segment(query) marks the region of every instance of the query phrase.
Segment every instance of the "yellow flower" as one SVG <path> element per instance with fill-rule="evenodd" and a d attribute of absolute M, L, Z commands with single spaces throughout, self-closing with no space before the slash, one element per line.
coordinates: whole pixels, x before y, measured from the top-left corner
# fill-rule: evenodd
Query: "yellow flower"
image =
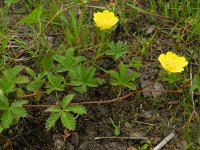
<path fill-rule="evenodd" d="M 174 53 L 170 52 L 167 52 L 165 56 L 165 54 L 161 54 L 158 58 L 158 59 L 161 64 L 163 68 L 169 72 L 176 73 L 181 72 L 185 69 L 182 67 L 184 67 L 188 65 L 188 63 L 185 58 L 185 57 L 178 56 Z"/>
<path fill-rule="evenodd" d="M 109 29 L 113 26 L 118 22 L 118 18 L 114 15 L 114 13 L 107 10 L 102 11 L 104 12 L 100 12 L 94 13 L 94 17 L 93 19 L 97 27 L 100 27 L 101 30 L 104 30 Z"/>

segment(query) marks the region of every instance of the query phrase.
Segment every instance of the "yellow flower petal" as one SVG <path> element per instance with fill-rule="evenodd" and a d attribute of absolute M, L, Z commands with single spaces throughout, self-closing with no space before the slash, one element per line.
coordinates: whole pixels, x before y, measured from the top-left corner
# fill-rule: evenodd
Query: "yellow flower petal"
<path fill-rule="evenodd" d="M 186 57 L 181 57 L 176 55 L 175 53 L 171 52 L 167 52 L 165 56 L 165 54 L 161 54 L 158 58 L 159 61 L 164 69 L 170 72 L 175 73 L 181 72 L 185 69 L 183 67 L 187 66 L 188 64 L 188 63 L 185 58 Z"/>
<path fill-rule="evenodd" d="M 100 12 L 94 13 L 94 17 L 93 19 L 97 27 L 98 27 L 102 30 L 104 30 L 109 29 L 113 26 L 118 22 L 118 18 L 114 15 L 114 13 L 107 10 L 102 11 L 104 12 Z"/>

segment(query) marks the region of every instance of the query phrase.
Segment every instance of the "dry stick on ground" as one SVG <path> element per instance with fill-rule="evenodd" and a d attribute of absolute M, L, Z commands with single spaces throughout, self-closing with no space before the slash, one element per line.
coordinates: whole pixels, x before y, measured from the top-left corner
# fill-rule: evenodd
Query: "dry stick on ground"
<path fill-rule="evenodd" d="M 116 139 L 129 140 L 143 140 L 147 141 L 148 139 L 148 137 L 147 137 L 133 136 L 131 137 L 95 137 L 95 140 L 104 139 Z"/>
<path fill-rule="evenodd" d="M 190 84 L 191 87 L 193 83 L 193 79 L 192 68 L 192 62 L 190 65 L 190 82 L 191 86 Z M 192 90 L 191 95 L 192 103 L 193 107 L 195 107 L 194 98 L 194 90 Z"/>
<path fill-rule="evenodd" d="M 159 150 L 169 142 L 175 135 L 173 132 L 171 133 L 160 142 L 157 146 L 152 149 L 154 150 Z"/>

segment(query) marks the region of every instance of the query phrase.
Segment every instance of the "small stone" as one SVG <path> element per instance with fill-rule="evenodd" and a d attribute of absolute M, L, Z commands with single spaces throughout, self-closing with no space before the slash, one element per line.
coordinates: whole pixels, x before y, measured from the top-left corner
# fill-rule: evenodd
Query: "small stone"
<path fill-rule="evenodd" d="M 155 83 L 154 85 L 154 89 L 157 90 L 165 90 L 162 84 L 160 83 Z M 158 97 L 163 93 L 161 92 L 152 92 L 152 94 L 154 98 Z"/>
<path fill-rule="evenodd" d="M 154 89 L 153 84 L 152 82 L 146 81 L 142 79 L 140 79 L 141 87 L 142 89 L 147 91 L 148 89 L 150 91 Z M 148 97 L 152 97 L 152 93 L 150 92 L 143 92 L 143 95 L 146 99 Z"/>
<path fill-rule="evenodd" d="M 48 41 L 47 42 L 48 45 L 51 49 L 53 46 L 54 37 L 52 36 L 47 36 L 44 38 Z"/>
<path fill-rule="evenodd" d="M 151 110 L 149 111 L 144 111 L 142 115 L 142 117 L 146 118 L 147 119 L 153 118 L 152 117 L 152 111 Z"/>
<path fill-rule="evenodd" d="M 146 36 L 150 34 L 155 30 L 155 26 L 150 26 L 146 29 L 145 34 Z"/>

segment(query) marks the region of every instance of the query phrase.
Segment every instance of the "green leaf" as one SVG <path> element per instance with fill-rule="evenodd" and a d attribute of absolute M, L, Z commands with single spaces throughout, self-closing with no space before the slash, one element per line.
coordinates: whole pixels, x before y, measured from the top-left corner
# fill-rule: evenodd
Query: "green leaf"
<path fill-rule="evenodd" d="M 7 110 L 9 107 L 9 103 L 7 97 L 4 95 L 2 90 L 0 88 L 0 110 Z"/>
<path fill-rule="evenodd" d="M 28 83 L 29 82 L 29 78 L 25 76 L 20 76 L 15 78 L 15 83 L 17 84 Z"/>
<path fill-rule="evenodd" d="M 195 91 L 193 90 L 198 89 L 200 92 L 200 77 L 197 73 L 196 75 L 195 73 L 193 83 L 191 87 L 190 88 L 190 93 L 192 93 L 192 91 Z"/>
<path fill-rule="evenodd" d="M 35 71 L 28 67 L 25 67 L 25 69 L 30 76 L 34 78 L 36 77 L 36 75 Z"/>
<path fill-rule="evenodd" d="M 20 0 L 6 0 L 4 1 L 7 7 L 9 8 L 12 3 L 16 3 Z"/>
<path fill-rule="evenodd" d="M 127 74 L 127 70 L 126 65 L 125 65 L 121 63 L 119 65 L 119 72 L 120 78 L 123 82 L 123 80 L 126 76 Z"/>
<path fill-rule="evenodd" d="M 11 106 L 16 106 L 23 107 L 21 106 L 28 103 L 28 101 L 26 100 L 17 100 L 13 102 L 12 102 Z"/>
<path fill-rule="evenodd" d="M 0 123 L 0 135 L 2 133 L 4 129 L 2 125 Z"/>
<path fill-rule="evenodd" d="M 133 67 L 137 69 L 141 67 L 142 65 L 140 60 L 136 60 L 135 58 L 132 58 L 131 63 L 131 67 Z"/>
<path fill-rule="evenodd" d="M 1 117 L 1 123 L 4 129 L 5 127 L 5 129 L 9 128 L 13 121 L 13 117 L 10 111 L 8 110 L 6 111 L 4 111 Z"/>
<path fill-rule="evenodd" d="M 53 127 L 54 126 L 56 122 L 59 118 L 61 114 L 59 113 L 54 113 L 56 114 L 53 114 L 49 117 L 48 117 L 47 121 L 46 119 L 45 127 L 49 129 Z"/>
<path fill-rule="evenodd" d="M 17 106 L 12 106 L 11 104 L 10 110 L 13 115 L 16 119 L 17 120 L 21 117 L 26 117 L 27 116 L 27 112 L 24 108 Z"/>
<path fill-rule="evenodd" d="M 39 6 L 32 11 L 27 17 L 24 18 L 19 22 L 24 23 L 30 25 L 32 25 L 38 23 L 43 13 L 43 6 L 41 5 Z"/>
<path fill-rule="evenodd" d="M 17 75 L 22 71 L 23 67 L 21 66 L 16 66 L 13 68 L 6 68 L 3 72 L 4 76 L 5 76 L 12 79 L 16 78 Z"/>
<path fill-rule="evenodd" d="M 60 55 L 55 55 L 54 54 L 53 59 L 56 61 L 60 63 L 56 68 L 56 71 L 59 72 L 71 71 L 74 70 L 74 66 L 75 67 L 81 62 L 84 60 L 84 57 L 80 56 L 76 57 L 75 55 L 74 57 L 74 50 L 75 49 L 71 48 L 66 51 L 64 56 Z"/>
<path fill-rule="evenodd" d="M 65 109 L 66 109 L 66 108 L 72 100 L 73 100 L 74 96 L 73 94 L 70 94 L 65 97 L 64 98 L 62 102 L 62 108 Z"/>
<path fill-rule="evenodd" d="M 26 88 L 27 88 L 28 91 L 39 91 L 44 83 L 45 83 L 45 79 L 36 79 L 35 81 L 28 83 Z"/>
<path fill-rule="evenodd" d="M 48 108 L 44 111 L 47 112 L 55 112 L 53 113 L 57 112 L 60 112 L 61 110 L 59 107 L 53 106 Z"/>
<path fill-rule="evenodd" d="M 94 77 L 95 73 L 95 68 L 91 66 L 87 68 L 85 68 L 81 65 L 79 66 L 72 71 L 69 71 L 69 76 L 71 80 L 71 84 L 78 87 L 72 88 L 75 90 L 82 93 L 87 91 L 87 87 L 98 87 L 100 84 L 101 83 L 99 79 L 95 79 Z"/>
<path fill-rule="evenodd" d="M 80 114 L 80 115 L 88 113 L 87 112 L 87 111 L 85 107 L 81 105 L 76 105 L 74 104 L 69 106 L 64 110 L 68 111 L 72 111 L 74 113 Z"/>
<path fill-rule="evenodd" d="M 13 88 L 15 88 L 15 84 L 17 84 L 17 82 L 22 80 L 22 79 L 20 80 L 20 76 L 18 79 L 17 75 L 22 71 L 23 67 L 21 66 L 16 66 L 13 68 L 7 68 L 4 70 L 3 71 L 3 76 L 0 80 L 0 89 L 2 89 L 5 94 L 12 92 L 16 89 Z"/>
<path fill-rule="evenodd" d="M 7 46 L 8 46 L 9 42 L 12 38 L 8 35 L 4 36 L 6 37 L 3 36 L 3 38 L 0 38 L 1 43 L 0 46 L 0 54 L 4 53 Z M 3 33 L 3 35 L 5 34 L 7 33 Z M 0 11 L 0 13 L 1 13 L 1 12 Z M 1 34 L 2 34 L 2 33 L 1 32 Z M 3 57 L 2 56 L 2 58 L 3 58 Z M 5 60 L 4 59 L 4 61 L 5 61 Z"/>
<path fill-rule="evenodd" d="M 114 71 L 112 70 L 110 71 L 111 79 L 111 84 L 114 86 L 124 86 L 129 88 L 129 89 L 133 90 L 137 87 L 132 83 L 138 76 L 139 78 L 139 74 L 136 72 L 128 72 L 128 71 L 126 67 L 126 65 L 125 65 L 121 63 L 120 65 L 119 63 L 119 72 Z"/>
<path fill-rule="evenodd" d="M 48 94 L 55 90 L 59 91 L 63 91 L 64 89 L 65 82 L 64 77 L 56 74 L 55 76 L 52 74 L 48 74 L 47 78 L 48 78 L 49 81 L 46 85 L 47 91 L 46 91 Z"/>
<path fill-rule="evenodd" d="M 119 136 L 120 134 L 120 121 L 119 121 L 117 126 L 112 119 L 113 118 L 110 118 L 112 125 L 114 128 L 114 132 L 115 136 Z"/>
<path fill-rule="evenodd" d="M 52 53 L 50 52 L 48 53 L 43 57 L 42 62 L 42 68 L 46 71 L 48 72 L 49 71 L 53 68 L 53 60 Z"/>
<path fill-rule="evenodd" d="M 75 129 L 76 121 L 72 114 L 71 114 L 68 112 L 62 112 L 61 119 L 62 123 L 66 128 L 70 130 L 74 130 Z"/>
<path fill-rule="evenodd" d="M 108 45 L 110 49 L 107 51 L 106 50 L 106 55 L 110 56 L 116 60 L 118 59 L 123 55 L 127 53 L 128 53 L 128 49 L 129 47 L 121 41 L 118 41 L 116 44 L 112 42 L 108 43 L 110 44 Z"/>
<path fill-rule="evenodd" d="M 163 78 L 163 81 L 166 81 L 171 84 L 177 82 L 175 81 L 179 81 L 180 80 L 180 76 L 178 74 L 172 73 L 168 74 L 170 73 L 167 73 L 167 76 Z"/>
<path fill-rule="evenodd" d="M 27 85 L 27 90 L 32 91 L 39 91 L 44 83 L 45 83 L 46 80 L 44 78 L 47 74 L 47 72 L 45 71 L 41 73 L 34 77 L 35 80 L 31 82 Z"/>

